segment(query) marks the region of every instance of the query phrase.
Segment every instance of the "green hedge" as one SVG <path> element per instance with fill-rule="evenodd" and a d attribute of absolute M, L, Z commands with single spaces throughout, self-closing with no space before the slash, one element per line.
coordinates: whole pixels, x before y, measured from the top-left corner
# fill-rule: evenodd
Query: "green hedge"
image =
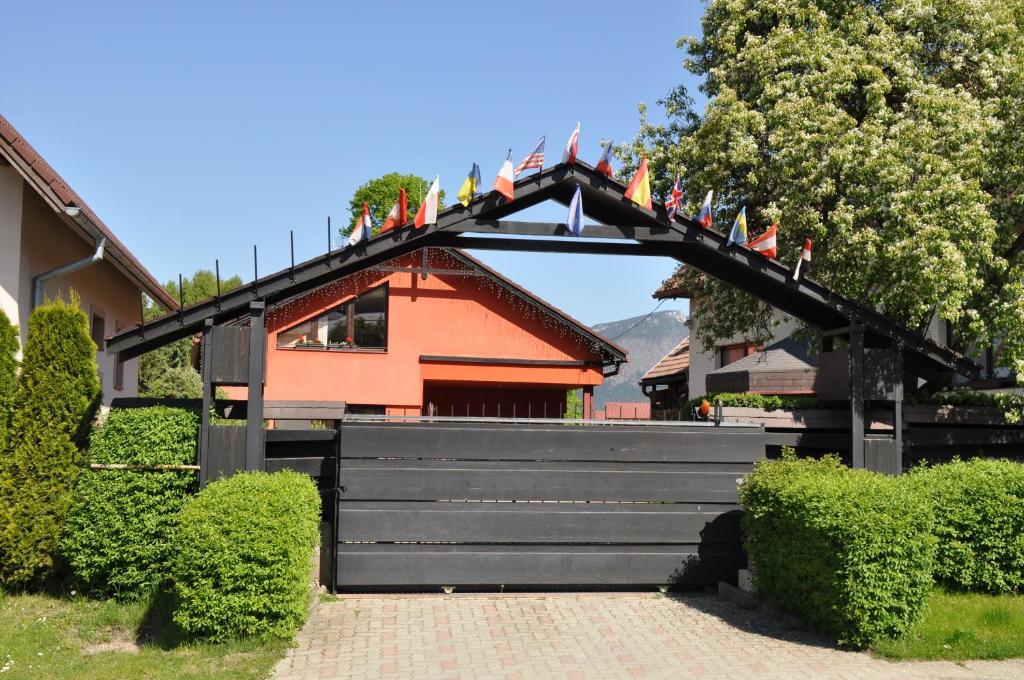
<path fill-rule="evenodd" d="M 919 467 L 906 477 L 907 483 L 930 499 L 935 509 L 936 523 L 933 531 L 938 540 L 935 570 L 935 580 L 950 589 L 990 593 L 1019 592 L 1024 586 L 1024 465 L 1004 460 L 973 459 L 969 461 L 958 461 L 929 468 Z"/>
<path fill-rule="evenodd" d="M 916 619 L 931 588 L 935 549 L 932 514 L 929 502 L 898 478 L 843 467 L 834 456 L 820 460 L 796 459 L 789 455 L 778 461 L 763 461 L 742 483 L 739 496 L 744 509 L 745 546 L 755 570 L 757 589 L 766 599 L 805 618 L 810 624 L 832 634 L 843 646 L 864 647 L 880 636 L 900 637 Z"/>
<path fill-rule="evenodd" d="M 817 396 L 801 395 L 768 395 L 745 393 L 722 393 L 712 393 L 696 397 L 689 400 L 686 405 L 686 413 L 690 416 L 695 408 L 699 406 L 702 400 L 706 400 L 713 409 L 717 400 L 721 400 L 723 407 L 738 407 L 759 408 L 767 410 L 785 409 L 790 410 L 802 408 L 815 408 L 818 404 Z"/>
<path fill-rule="evenodd" d="M 179 513 L 186 500 L 197 488 L 197 476 L 194 472 L 97 470 L 84 472 L 79 476 L 60 548 L 81 591 L 94 596 L 139 597 L 157 588 L 166 579 L 171 553 L 171 538 L 177 525 Z M 91 463 L 143 465 L 195 464 L 198 416 L 189 410 L 164 407 L 137 409 L 113 409 L 100 428 L 94 431 L 86 458 Z"/>
<path fill-rule="evenodd" d="M 173 617 L 176 623 L 189 635 L 216 640 L 243 637 L 286 637 L 292 635 L 303 623 L 309 604 L 309 582 L 312 552 L 319 537 L 320 496 L 310 477 L 289 471 L 272 474 L 257 472 L 239 474 L 210 484 L 186 504 L 175 536 L 172 575 L 177 604 Z"/>
<path fill-rule="evenodd" d="M 1002 409 L 1008 423 L 1019 423 L 1024 422 L 1024 394 L 1012 393 L 991 393 L 972 390 L 968 388 L 957 388 L 955 389 L 927 394 L 919 394 L 909 395 L 906 404 L 928 404 L 952 406 L 969 406 L 996 407 Z"/>

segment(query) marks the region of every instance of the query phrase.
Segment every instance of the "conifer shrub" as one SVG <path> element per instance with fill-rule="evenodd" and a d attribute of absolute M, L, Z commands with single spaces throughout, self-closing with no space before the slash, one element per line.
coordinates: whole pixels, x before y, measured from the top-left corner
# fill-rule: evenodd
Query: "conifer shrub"
<path fill-rule="evenodd" d="M 745 545 L 755 572 L 756 589 L 769 601 L 804 618 L 810 625 L 834 635 L 843 646 L 864 647 L 881 637 L 901 637 L 920 615 L 931 586 L 936 541 L 931 533 L 934 519 L 929 501 L 898 478 L 844 467 L 833 455 L 820 460 L 797 459 L 790 454 L 778 461 L 762 461 L 740 486 L 740 500 L 746 512 L 744 517 Z"/>
<path fill-rule="evenodd" d="M 1024 587 L 1024 465 L 1010 461 L 977 458 L 967 461 L 955 460 L 951 463 L 930 467 L 915 468 L 906 478 L 907 483 L 932 501 L 936 518 L 933 532 L 938 541 L 934 575 L 937 582 L 951 590 L 997 593 L 1021 592 Z"/>
<path fill-rule="evenodd" d="M 171 557 L 171 542 L 181 509 L 188 497 L 198 489 L 197 474 L 189 471 L 129 470 L 85 470 L 79 476 L 61 544 L 61 551 L 70 566 L 74 580 L 82 592 L 99 597 L 137 598 L 154 591 L 166 581 Z M 198 414 L 185 409 L 158 406 L 138 409 L 113 409 L 100 428 L 93 432 L 86 458 L 91 463 L 150 466 L 192 464 L 196 461 Z"/>
<path fill-rule="evenodd" d="M 54 564 L 54 554 L 68 510 L 85 440 L 100 397 L 100 386 L 95 358 L 96 347 L 89 335 L 87 316 L 79 307 L 76 295 L 69 302 L 58 300 L 38 307 L 30 314 L 28 334 L 21 371 L 14 394 L 14 404 L 8 434 L 10 452 L 0 459 L 0 579 L 9 588 L 23 588 L 37 583 L 49 574 Z"/>
<path fill-rule="evenodd" d="M 5 313 L 0 309 L 0 457 L 7 453 L 7 434 L 17 374 L 17 366 L 16 355 L 19 348 L 19 336 L 17 326 L 13 325 Z"/>
<path fill-rule="evenodd" d="M 319 537 L 320 495 L 310 477 L 287 470 L 273 474 L 252 471 L 212 482 L 187 502 L 173 541 L 172 581 L 176 604 L 173 619 L 189 636 L 210 639 L 289 637 L 302 625 L 309 607 L 312 554 Z"/>

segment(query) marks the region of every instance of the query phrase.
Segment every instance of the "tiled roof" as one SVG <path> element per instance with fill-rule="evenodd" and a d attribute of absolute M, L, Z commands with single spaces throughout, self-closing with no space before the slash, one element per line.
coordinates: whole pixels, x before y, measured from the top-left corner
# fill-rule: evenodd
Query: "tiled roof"
<path fill-rule="evenodd" d="M 650 383 L 664 382 L 673 378 L 681 378 L 688 369 L 690 364 L 689 347 L 689 338 L 687 337 L 671 350 L 642 377 L 641 383 Z"/>
<path fill-rule="evenodd" d="M 40 195 L 51 204 L 59 201 L 60 207 L 52 206 L 66 219 L 62 211 L 64 206 L 75 205 L 80 209 L 82 215 L 98 232 L 97 237 L 105 237 L 107 241 L 106 251 L 149 296 L 168 309 L 177 309 L 177 304 L 164 288 L 132 254 L 85 202 L 19 133 L 7 119 L 0 115 L 0 139 L 7 144 L 0 144 L 0 155 L 7 156 L 6 149 L 16 158 L 8 158 Z M 85 225 L 76 222 L 81 229 L 88 229 Z M 56 201 L 46 193 L 51 191 Z"/>
<path fill-rule="evenodd" d="M 783 339 L 767 347 L 761 352 L 756 352 L 712 372 L 716 374 L 747 371 L 756 372 L 770 372 L 812 369 L 817 367 L 817 357 L 810 354 L 807 343 L 798 341 L 790 336 Z"/>

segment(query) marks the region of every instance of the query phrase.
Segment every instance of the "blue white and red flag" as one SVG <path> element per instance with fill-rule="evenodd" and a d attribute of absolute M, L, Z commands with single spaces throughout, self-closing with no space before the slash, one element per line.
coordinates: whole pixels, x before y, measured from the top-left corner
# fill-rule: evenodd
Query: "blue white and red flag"
<path fill-rule="evenodd" d="M 681 185 L 681 179 L 678 175 L 670 192 L 670 196 L 665 202 L 668 220 L 672 221 L 681 207 L 684 196 L 684 192 Z"/>

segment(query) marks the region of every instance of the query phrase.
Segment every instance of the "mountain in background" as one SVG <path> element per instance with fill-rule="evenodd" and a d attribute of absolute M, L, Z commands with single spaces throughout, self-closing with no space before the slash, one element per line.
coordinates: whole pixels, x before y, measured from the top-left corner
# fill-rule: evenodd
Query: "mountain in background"
<path fill-rule="evenodd" d="M 629 361 L 621 366 L 619 374 L 607 379 L 602 386 L 594 388 L 595 409 L 603 409 L 606 402 L 645 402 L 649 400 L 644 396 L 638 384 L 642 376 L 670 350 L 689 334 L 685 323 L 685 315 L 677 310 L 667 310 L 654 313 L 644 321 L 642 316 L 593 325 L 592 329 L 629 351 Z M 635 329 L 628 330 L 639 322 Z"/>

